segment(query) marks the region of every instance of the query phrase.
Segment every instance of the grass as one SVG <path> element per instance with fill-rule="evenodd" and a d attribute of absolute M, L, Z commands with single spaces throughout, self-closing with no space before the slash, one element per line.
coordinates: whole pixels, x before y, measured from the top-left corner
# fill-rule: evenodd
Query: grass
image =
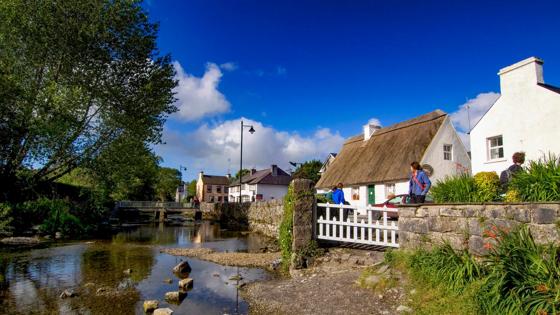
<path fill-rule="evenodd" d="M 385 253 L 386 262 L 392 269 L 401 271 L 408 280 L 405 285 L 410 299 L 407 303 L 418 314 L 529 314 L 544 315 L 560 313 L 560 247 L 551 244 L 547 245 L 536 244 L 527 226 L 522 226 L 510 232 L 493 227 L 486 234 L 489 254 L 481 258 L 476 258 L 464 251 L 455 251 L 448 245 L 443 245 L 430 250 L 418 250 L 413 252 L 399 251 L 392 251 Z M 376 270 L 366 270 L 360 279 L 364 279 L 369 275 Z"/>

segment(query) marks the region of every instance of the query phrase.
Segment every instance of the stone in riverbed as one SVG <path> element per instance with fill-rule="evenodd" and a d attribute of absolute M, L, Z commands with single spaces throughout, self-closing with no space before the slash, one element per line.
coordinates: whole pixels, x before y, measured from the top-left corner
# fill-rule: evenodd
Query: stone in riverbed
<path fill-rule="evenodd" d="M 126 269 L 122 272 L 126 275 L 130 275 L 132 273 L 132 269 L 128 268 L 130 269 Z"/>
<path fill-rule="evenodd" d="M 155 311 L 158 307 L 159 303 L 159 301 L 155 300 L 145 300 L 143 304 L 143 308 L 145 313 L 151 312 Z"/>
<path fill-rule="evenodd" d="M 184 289 L 188 289 L 193 287 L 193 279 L 191 278 L 187 278 L 179 281 L 179 288 Z"/>
<path fill-rule="evenodd" d="M 55 235 L 55 239 L 61 239 L 62 237 L 62 233 L 60 232 L 56 232 Z"/>
<path fill-rule="evenodd" d="M 397 307 L 396 311 L 399 313 L 411 313 L 413 310 L 409 307 L 402 305 L 401 305 Z"/>
<path fill-rule="evenodd" d="M 173 311 L 169 308 L 159 308 L 155 310 L 154 309 L 153 315 L 169 315 L 173 314 Z"/>
<path fill-rule="evenodd" d="M 173 292 L 169 292 L 165 293 L 165 300 L 171 303 L 180 303 L 186 297 L 186 293 L 177 291 L 171 291 Z"/>
<path fill-rule="evenodd" d="M 243 277 L 241 275 L 237 274 L 232 276 L 228 279 L 231 281 L 239 281 L 243 279 Z"/>
<path fill-rule="evenodd" d="M 173 268 L 173 272 L 177 274 L 181 274 L 190 273 L 192 270 L 188 262 L 187 261 L 183 261 L 177 265 Z"/>
<path fill-rule="evenodd" d="M 165 283 L 171 284 L 173 281 L 172 279 L 168 278 L 167 278 L 162 281 Z"/>
<path fill-rule="evenodd" d="M 65 290 L 60 294 L 60 298 L 65 299 L 63 298 L 68 298 L 76 296 L 76 294 L 73 290 L 67 289 Z"/>

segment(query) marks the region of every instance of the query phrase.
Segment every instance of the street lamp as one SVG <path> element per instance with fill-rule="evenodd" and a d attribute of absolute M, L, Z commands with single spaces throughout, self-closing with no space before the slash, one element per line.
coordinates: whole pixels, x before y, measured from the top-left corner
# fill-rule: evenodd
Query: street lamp
<path fill-rule="evenodd" d="M 242 170 L 243 170 L 242 164 L 243 152 L 243 134 L 244 128 L 250 128 L 249 131 L 252 134 L 256 131 L 252 125 L 245 125 L 241 119 L 241 129 L 240 148 L 240 162 L 239 181 L 240 185 L 239 192 L 239 203 L 243 202 L 242 201 L 242 180 L 243 174 Z"/>

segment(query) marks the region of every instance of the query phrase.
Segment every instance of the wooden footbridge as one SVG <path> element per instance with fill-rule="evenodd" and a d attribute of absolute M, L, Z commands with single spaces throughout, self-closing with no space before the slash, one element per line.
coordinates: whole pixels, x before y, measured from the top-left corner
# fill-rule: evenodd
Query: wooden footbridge
<path fill-rule="evenodd" d="M 164 221 L 169 214 L 179 214 L 192 216 L 197 219 L 200 212 L 192 203 L 172 202 L 144 201 L 118 201 L 115 205 L 114 217 L 125 218 L 130 217 L 130 214 L 135 213 L 143 216 L 152 214 L 154 220 Z"/>

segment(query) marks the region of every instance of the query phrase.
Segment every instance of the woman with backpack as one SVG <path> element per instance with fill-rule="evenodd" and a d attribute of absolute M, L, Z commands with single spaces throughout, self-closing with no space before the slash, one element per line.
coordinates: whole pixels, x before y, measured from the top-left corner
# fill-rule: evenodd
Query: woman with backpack
<path fill-rule="evenodd" d="M 415 161 L 411 163 L 411 175 L 409 183 L 409 194 L 411 203 L 424 203 L 426 195 L 431 187 L 431 182 L 426 174 L 422 169 L 418 162 Z"/>

